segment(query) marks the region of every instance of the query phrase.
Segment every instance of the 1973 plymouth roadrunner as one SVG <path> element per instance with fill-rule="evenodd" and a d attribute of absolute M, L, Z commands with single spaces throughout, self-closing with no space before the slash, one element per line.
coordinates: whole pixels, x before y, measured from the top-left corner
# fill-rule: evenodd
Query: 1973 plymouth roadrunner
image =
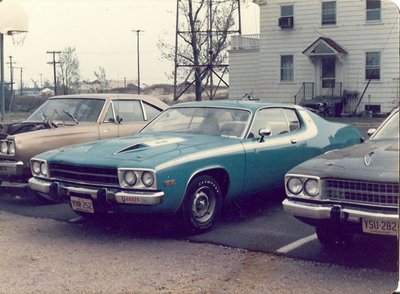
<path fill-rule="evenodd" d="M 34 157 L 31 162 L 33 177 L 29 180 L 30 188 L 52 199 L 68 198 L 73 209 L 83 215 L 105 214 L 110 212 L 121 213 L 181 213 L 186 227 L 191 231 L 208 230 L 215 222 L 224 202 L 277 187 L 283 187 L 285 172 L 297 164 L 326 151 L 359 143 L 362 139 L 357 129 L 351 126 L 328 122 L 315 114 L 301 107 L 283 104 L 270 104 L 253 101 L 203 101 L 177 104 L 169 108 L 151 122 L 137 135 L 53 150 Z"/>
<path fill-rule="evenodd" d="M 19 181 L 25 182 L 31 177 L 30 160 L 36 154 L 52 149 L 67 145 L 133 134 L 137 132 L 150 120 L 169 106 L 157 98 L 145 95 L 97 94 L 82 94 L 80 95 L 68 95 L 51 97 L 23 122 L 0 125 L 0 185 L 3 180 L 15 182 Z"/>
<path fill-rule="evenodd" d="M 328 246 L 341 245 L 349 242 L 353 233 L 375 234 L 396 236 L 398 229 L 399 173 L 399 110 L 397 107 L 377 130 L 370 130 L 371 138 L 364 143 L 324 154 L 303 163 L 289 171 L 286 176 L 286 191 L 288 198 L 283 202 L 284 210 L 303 221 L 316 227 L 316 233 L 321 243 Z"/>

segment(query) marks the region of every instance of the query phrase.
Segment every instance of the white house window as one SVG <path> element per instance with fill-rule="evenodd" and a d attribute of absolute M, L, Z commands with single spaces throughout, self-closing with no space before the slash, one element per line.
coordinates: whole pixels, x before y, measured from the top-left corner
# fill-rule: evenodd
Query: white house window
<path fill-rule="evenodd" d="M 335 25 L 336 23 L 336 1 L 329 1 L 325 2 L 322 2 L 322 25 Z"/>
<path fill-rule="evenodd" d="M 293 5 L 282 5 L 281 8 L 281 17 L 292 17 L 294 13 L 293 14 L 293 9 L 294 11 Z"/>
<path fill-rule="evenodd" d="M 280 80 L 283 81 L 293 81 L 293 75 L 294 71 L 293 64 L 293 55 L 281 55 L 280 76 Z"/>
<path fill-rule="evenodd" d="M 367 52 L 366 55 L 366 68 L 365 77 L 368 81 L 370 79 L 375 80 L 379 80 L 380 78 L 381 64 L 381 53 L 379 52 Z"/>
<path fill-rule="evenodd" d="M 366 20 L 369 21 L 380 21 L 381 19 L 381 1 L 379 0 L 367 0 L 366 3 Z"/>

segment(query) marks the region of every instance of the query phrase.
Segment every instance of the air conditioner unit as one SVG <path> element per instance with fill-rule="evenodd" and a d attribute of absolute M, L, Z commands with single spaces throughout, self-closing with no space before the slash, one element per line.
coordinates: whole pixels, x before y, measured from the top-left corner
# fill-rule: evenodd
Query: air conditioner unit
<path fill-rule="evenodd" d="M 283 29 L 288 28 L 292 28 L 294 23 L 293 22 L 293 17 L 291 16 L 289 17 L 283 17 L 279 18 L 279 26 Z"/>

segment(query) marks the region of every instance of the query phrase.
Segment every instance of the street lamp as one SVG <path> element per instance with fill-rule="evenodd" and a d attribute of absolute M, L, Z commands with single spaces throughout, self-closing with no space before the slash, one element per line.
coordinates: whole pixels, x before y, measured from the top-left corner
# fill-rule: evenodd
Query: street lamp
<path fill-rule="evenodd" d="M 138 82 L 137 86 L 138 90 L 137 91 L 138 95 L 140 95 L 140 46 L 139 42 L 140 40 L 140 32 L 145 32 L 142 30 L 132 30 L 132 32 L 136 32 L 137 36 L 137 70 Z"/>
<path fill-rule="evenodd" d="M 24 10 L 18 4 L 15 0 L 0 0 L 0 16 L 1 14 L 0 23 L 0 98 L 1 102 L 2 114 L 3 120 L 5 115 L 5 102 L 4 79 L 4 35 L 10 35 L 14 38 L 16 34 L 26 33 L 28 30 L 28 17 Z M 24 41 L 22 39 L 21 43 Z"/>

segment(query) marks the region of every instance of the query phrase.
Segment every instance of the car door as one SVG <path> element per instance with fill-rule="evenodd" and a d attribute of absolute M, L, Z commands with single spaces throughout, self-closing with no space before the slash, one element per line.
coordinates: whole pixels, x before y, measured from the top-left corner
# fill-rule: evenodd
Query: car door
<path fill-rule="evenodd" d="M 246 157 L 246 165 L 245 188 L 246 192 L 256 192 L 263 191 L 270 188 L 281 186 L 283 187 L 285 173 L 292 167 L 301 162 L 302 152 L 305 147 L 304 142 L 302 142 L 299 135 L 302 131 L 300 121 L 295 110 L 290 108 L 266 108 L 258 110 L 256 113 L 247 139 L 243 140 Z M 260 128 L 271 134 L 263 138 L 259 133 Z"/>

